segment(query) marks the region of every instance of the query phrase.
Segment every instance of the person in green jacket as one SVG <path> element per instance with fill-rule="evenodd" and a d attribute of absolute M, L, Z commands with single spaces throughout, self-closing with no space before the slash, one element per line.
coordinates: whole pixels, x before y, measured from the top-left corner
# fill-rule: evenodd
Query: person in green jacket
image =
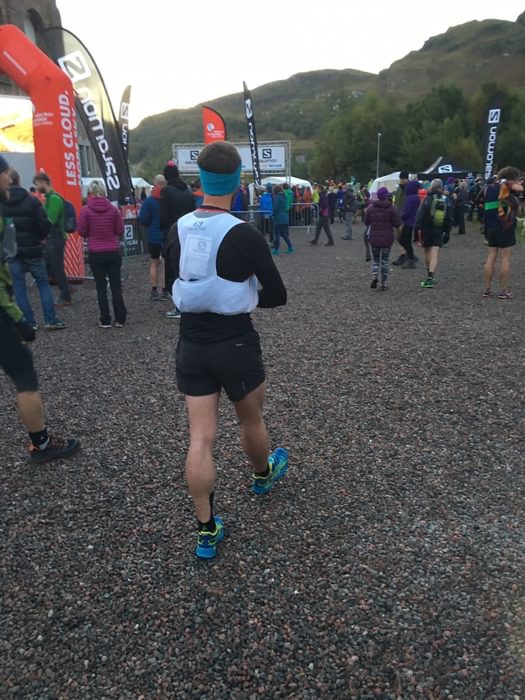
<path fill-rule="evenodd" d="M 71 305 L 71 294 L 64 268 L 64 258 L 67 235 L 65 231 L 65 207 L 63 198 L 53 190 L 50 177 L 44 172 L 38 172 L 33 179 L 33 183 L 40 194 L 44 194 L 46 200 L 44 207 L 51 226 L 46 245 L 46 256 L 49 262 L 52 274 L 60 290 L 60 295 L 55 305 L 59 306 Z"/>
<path fill-rule="evenodd" d="M 55 459 L 75 454 L 80 448 L 80 442 L 74 438 L 65 439 L 49 434 L 45 424 L 43 404 L 38 387 L 38 380 L 31 353 L 24 342 L 32 342 L 36 336 L 35 331 L 13 299 L 12 288 L 12 279 L 7 260 L 15 252 L 7 242 L 7 228 L 1 203 L 7 201 L 10 182 L 9 166 L 4 158 L 0 155 L 0 366 L 15 384 L 18 410 L 21 421 L 27 430 L 31 441 L 29 449 L 31 463 L 40 464 Z"/>
<path fill-rule="evenodd" d="M 284 182 L 282 186 L 282 190 L 284 193 L 286 200 L 286 210 L 288 214 L 289 223 L 290 227 L 294 223 L 293 218 L 293 210 L 294 194 L 288 183 Z"/>

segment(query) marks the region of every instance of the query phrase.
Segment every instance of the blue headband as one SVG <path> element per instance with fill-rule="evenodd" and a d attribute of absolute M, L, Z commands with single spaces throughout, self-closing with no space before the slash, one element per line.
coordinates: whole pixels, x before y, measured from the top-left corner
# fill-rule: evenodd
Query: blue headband
<path fill-rule="evenodd" d="M 233 192 L 239 187 L 240 181 L 241 167 L 241 163 L 233 173 L 213 173 L 200 168 L 200 177 L 202 189 L 205 194 L 219 196 L 229 194 Z"/>

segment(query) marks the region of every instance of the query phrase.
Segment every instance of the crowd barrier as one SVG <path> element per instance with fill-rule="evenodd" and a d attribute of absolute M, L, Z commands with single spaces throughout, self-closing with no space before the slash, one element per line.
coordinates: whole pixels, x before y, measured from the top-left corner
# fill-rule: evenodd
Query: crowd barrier
<path fill-rule="evenodd" d="M 295 228 L 309 228 L 316 225 L 318 217 L 318 207 L 314 204 L 294 203 L 289 212 L 289 226 Z M 255 207 L 245 211 L 232 211 L 233 215 L 253 225 L 257 228 L 264 234 L 269 233 L 273 228 L 273 223 L 272 216 L 260 211 L 259 207 Z"/>

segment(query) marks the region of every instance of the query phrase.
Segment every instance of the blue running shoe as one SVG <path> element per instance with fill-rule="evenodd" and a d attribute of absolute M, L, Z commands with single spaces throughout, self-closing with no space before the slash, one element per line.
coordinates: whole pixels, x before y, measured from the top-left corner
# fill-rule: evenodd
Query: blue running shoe
<path fill-rule="evenodd" d="M 253 474 L 253 480 L 252 489 L 255 494 L 263 495 L 269 492 L 273 487 L 275 483 L 284 477 L 288 470 L 288 452 L 283 448 L 278 448 L 268 457 L 269 474 L 263 477 Z"/>
<path fill-rule="evenodd" d="M 199 531 L 197 546 L 195 552 L 196 556 L 203 559 L 211 559 L 215 557 L 217 553 L 217 544 L 223 540 L 224 536 L 224 525 L 222 519 L 218 516 L 214 516 L 215 524 L 215 530 L 211 533 L 207 531 Z"/>

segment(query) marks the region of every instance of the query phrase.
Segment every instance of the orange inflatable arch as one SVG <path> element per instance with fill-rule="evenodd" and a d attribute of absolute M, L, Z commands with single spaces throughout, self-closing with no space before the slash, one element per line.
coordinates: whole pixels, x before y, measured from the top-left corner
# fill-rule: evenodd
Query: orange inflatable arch
<path fill-rule="evenodd" d="M 69 77 L 19 29 L 13 25 L 0 25 L 0 71 L 5 73 L 30 97 L 33 104 L 33 131 L 36 171 L 43 170 L 49 174 L 54 189 L 72 203 L 78 211 L 81 204 L 81 177 L 75 109 L 74 91 Z M 79 234 L 69 234 L 65 255 L 66 274 L 72 278 L 84 278 L 83 245 Z"/>

